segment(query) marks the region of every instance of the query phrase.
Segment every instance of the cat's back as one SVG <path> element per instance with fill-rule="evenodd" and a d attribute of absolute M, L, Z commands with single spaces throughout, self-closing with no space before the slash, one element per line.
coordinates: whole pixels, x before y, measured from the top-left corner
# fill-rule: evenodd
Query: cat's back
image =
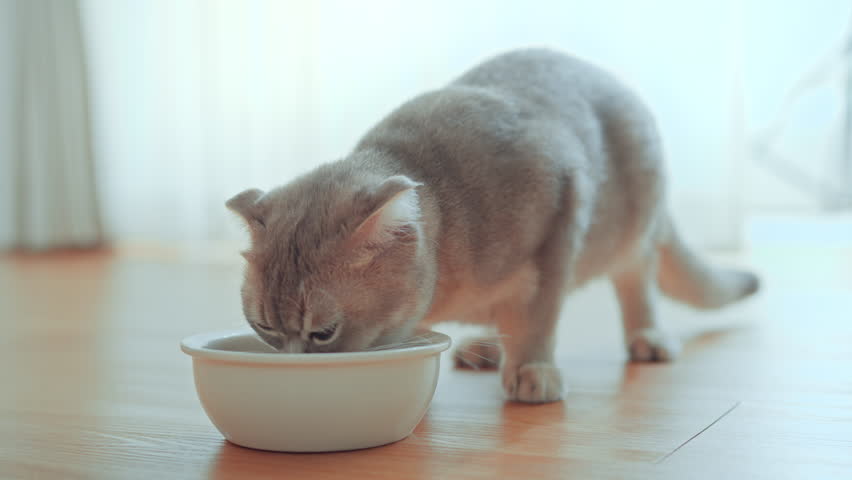
<path fill-rule="evenodd" d="M 386 169 L 389 173 L 405 174 L 427 185 L 441 208 L 442 251 L 467 252 L 479 268 L 491 266 L 494 273 L 513 269 L 511 262 L 487 260 L 492 259 L 523 258 L 535 250 L 552 226 L 554 219 L 564 214 L 580 190 L 584 191 L 583 209 L 625 211 L 623 196 L 611 195 L 611 191 L 633 191 L 638 169 L 654 172 L 657 167 L 634 165 L 627 150 L 646 141 L 623 142 L 624 132 L 637 133 L 653 123 L 641 103 L 610 74 L 586 62 L 561 53 L 542 49 L 511 51 L 479 64 L 445 87 L 413 98 L 388 115 L 362 138 L 355 150 L 383 152 L 393 159 Z"/>
<path fill-rule="evenodd" d="M 567 112 L 573 115 L 575 120 L 582 114 L 600 114 L 600 109 L 606 107 L 607 100 L 633 96 L 617 79 L 603 69 L 581 59 L 558 51 L 542 48 L 533 48 L 512 51 L 498 55 L 479 64 L 452 82 L 451 86 L 478 87 L 502 94 L 507 98 L 533 108 L 538 114 L 553 113 L 561 116 Z"/>
<path fill-rule="evenodd" d="M 579 148 L 590 152 L 601 149 L 602 141 L 599 117 L 606 115 L 608 99 L 618 98 L 623 89 L 609 74 L 591 64 L 562 53 L 545 49 L 528 49 L 508 52 L 482 62 L 443 88 L 424 93 L 406 102 L 386 117 L 364 136 L 356 149 L 379 146 L 405 153 L 399 157 L 407 160 L 420 159 L 425 151 L 431 161 L 438 157 L 445 168 L 456 159 L 471 167 L 474 159 L 480 159 L 494 166 L 505 162 L 508 169 L 529 167 L 530 158 L 547 158 L 554 161 L 564 153 Z M 518 159 L 527 157 L 526 165 L 518 165 Z M 549 166 L 561 171 L 560 164 Z M 463 169 L 466 165 L 454 165 Z"/>
<path fill-rule="evenodd" d="M 610 73 L 588 62 L 566 54 L 545 49 L 531 49 L 509 52 L 485 61 L 459 77 L 452 85 L 464 88 L 477 88 L 496 93 L 519 106 L 526 120 L 528 131 L 541 131 L 542 135 L 535 135 L 537 148 L 556 164 L 574 171 L 572 182 L 581 177 L 591 188 L 584 199 L 591 216 L 599 220 L 592 222 L 588 236 L 597 240 L 590 245 L 579 267 L 579 277 L 592 277 L 600 263 L 593 260 L 589 266 L 585 260 L 611 257 L 645 228 L 665 190 L 661 145 L 653 116 L 640 98 L 631 89 Z"/>

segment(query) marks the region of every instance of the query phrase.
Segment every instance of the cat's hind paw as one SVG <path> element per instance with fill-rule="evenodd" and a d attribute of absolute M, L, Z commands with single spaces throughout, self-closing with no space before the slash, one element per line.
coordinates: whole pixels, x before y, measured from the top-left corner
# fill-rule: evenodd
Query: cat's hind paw
<path fill-rule="evenodd" d="M 503 376 L 503 387 L 509 400 L 527 403 L 545 403 L 559 401 L 562 397 L 563 391 L 561 375 L 557 367 L 549 363 L 530 363 L 517 367 L 504 369 Z"/>
<path fill-rule="evenodd" d="M 666 362 L 674 360 L 679 354 L 681 350 L 681 344 L 679 340 L 666 334 L 662 330 L 655 328 L 649 328 L 638 331 L 629 341 L 628 346 L 629 357 L 632 362 Z"/>

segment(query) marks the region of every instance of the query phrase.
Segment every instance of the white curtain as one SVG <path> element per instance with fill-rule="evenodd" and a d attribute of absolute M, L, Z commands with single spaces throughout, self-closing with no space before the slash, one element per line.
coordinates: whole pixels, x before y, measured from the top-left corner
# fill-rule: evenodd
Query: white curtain
<path fill-rule="evenodd" d="M 852 208 L 852 67 L 852 2 L 835 0 L 816 2 L 785 2 L 782 9 L 769 0 L 750 0 L 746 5 L 745 16 L 747 24 L 759 26 L 745 31 L 746 65 L 744 72 L 746 98 L 745 127 L 749 134 L 752 161 L 747 169 L 746 204 L 753 209 L 794 212 L 811 212 L 821 209 Z"/>
<path fill-rule="evenodd" d="M 46 249 L 56 247 L 84 247 L 97 245 L 102 239 L 90 142 L 86 74 L 77 1 L 24 0 L 3 0 L 0 4 L 0 102 L 0 206 L 0 248 Z"/>
<path fill-rule="evenodd" d="M 106 216 L 112 235 L 123 240 L 145 240 L 193 246 L 240 241 L 244 233 L 222 204 L 230 196 L 247 187 L 267 188 L 286 182 L 296 174 L 344 155 L 364 131 L 400 102 L 423 90 L 439 87 L 487 55 L 520 46 L 545 45 L 566 50 L 606 66 L 638 90 L 657 115 L 668 153 L 672 207 L 687 236 L 704 246 L 729 247 L 738 244 L 746 150 L 743 33 L 772 19 L 754 19 L 744 28 L 743 3 L 736 0 L 688 2 L 665 0 L 649 3 L 626 0 L 523 2 L 466 1 L 397 2 L 392 0 L 336 1 L 259 1 L 85 0 L 83 4 L 92 75 L 95 141 Z M 783 8 L 773 3 L 766 12 Z M 779 35 L 780 42 L 796 42 Z"/>

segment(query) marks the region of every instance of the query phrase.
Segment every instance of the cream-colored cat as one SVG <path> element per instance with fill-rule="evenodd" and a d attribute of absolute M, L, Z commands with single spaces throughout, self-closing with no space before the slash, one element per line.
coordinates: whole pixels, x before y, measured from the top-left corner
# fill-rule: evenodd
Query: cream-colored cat
<path fill-rule="evenodd" d="M 262 338 L 284 352 L 318 352 L 360 350 L 406 338 L 415 327 L 447 320 L 493 325 L 500 331 L 502 381 L 508 398 L 531 403 L 559 400 L 563 386 L 553 362 L 555 326 L 564 295 L 595 277 L 611 277 L 621 306 L 627 348 L 633 361 L 665 361 L 676 356 L 680 344 L 661 330 L 654 312 L 657 287 L 667 295 L 700 308 L 717 308 L 755 292 L 759 283 L 753 274 L 709 267 L 692 254 L 679 239 L 666 209 L 662 151 L 653 118 L 637 97 L 606 72 L 567 55 L 539 49 L 510 52 L 483 63 L 444 88 L 424 94 L 402 105 L 366 134 L 350 154 L 268 193 L 249 189 L 226 202 L 247 221 L 252 239 L 243 291 L 244 315 Z M 479 348 L 482 364 L 496 360 L 499 350 Z"/>

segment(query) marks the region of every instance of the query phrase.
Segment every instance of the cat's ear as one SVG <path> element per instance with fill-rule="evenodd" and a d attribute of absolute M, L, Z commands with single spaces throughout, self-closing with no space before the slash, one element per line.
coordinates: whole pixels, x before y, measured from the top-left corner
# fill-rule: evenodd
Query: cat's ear
<path fill-rule="evenodd" d="M 416 188 L 421 185 L 407 177 L 399 175 L 390 177 L 381 183 L 375 191 L 373 198 L 378 206 L 357 228 L 351 236 L 351 240 L 355 246 L 374 248 L 379 248 L 389 245 L 393 242 L 412 241 L 417 239 L 420 216 L 420 203 Z"/>
<path fill-rule="evenodd" d="M 254 229 L 263 228 L 265 225 L 259 208 L 257 202 L 259 198 L 264 194 L 260 189 L 250 189 L 242 192 L 229 199 L 225 204 L 227 208 L 238 214 L 246 221 L 250 228 Z"/>

